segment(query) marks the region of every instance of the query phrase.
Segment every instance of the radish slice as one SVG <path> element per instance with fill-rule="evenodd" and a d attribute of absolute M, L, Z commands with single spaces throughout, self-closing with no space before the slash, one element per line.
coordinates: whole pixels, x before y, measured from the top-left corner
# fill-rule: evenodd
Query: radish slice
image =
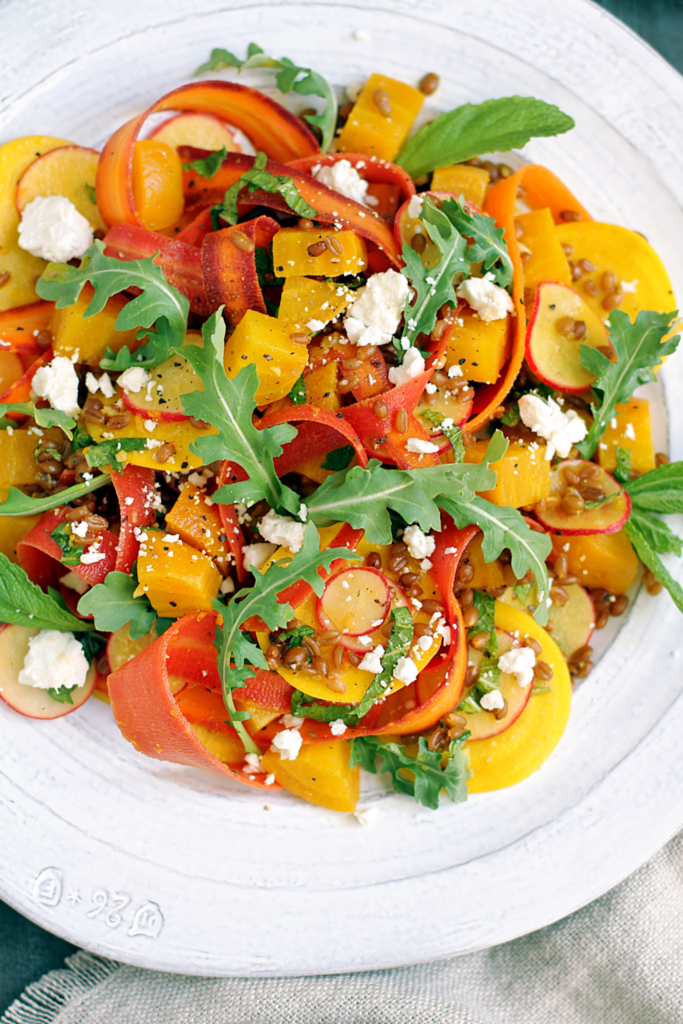
<path fill-rule="evenodd" d="M 324 630 L 336 630 L 348 636 L 362 636 L 372 633 L 383 624 L 389 611 L 390 597 L 388 582 L 383 574 L 369 567 L 344 569 L 328 581 L 321 597 L 317 600 L 316 610 L 317 616 Z"/>
<path fill-rule="evenodd" d="M 611 475 L 593 463 L 578 459 L 568 459 L 560 463 L 551 474 L 550 497 L 559 499 L 558 504 L 537 513 L 539 521 L 548 529 L 568 535 L 610 534 L 622 529 L 631 511 L 631 500 Z M 570 488 L 579 491 L 587 502 L 598 497 L 599 493 L 614 497 L 595 508 L 588 508 L 575 513 L 566 511 L 563 502 Z M 575 482 L 586 471 L 592 475 Z"/>
<path fill-rule="evenodd" d="M 37 628 L 28 628 L 15 625 L 6 625 L 0 631 L 0 698 L 16 711 L 27 717 L 46 720 L 59 718 L 71 713 L 84 704 L 91 695 L 95 685 L 97 673 L 94 662 L 90 667 L 84 684 L 71 692 L 70 696 L 73 704 L 63 703 L 54 699 L 49 695 L 48 690 L 20 683 L 18 678 L 29 649 L 29 640 L 41 631 Z"/>
<path fill-rule="evenodd" d="M 433 395 L 423 394 L 413 413 L 423 427 L 431 433 L 430 440 L 440 445 L 440 451 L 447 451 L 451 444 L 438 425 L 433 424 L 421 414 L 429 412 L 436 412 L 453 421 L 453 425 L 460 426 L 466 423 L 471 413 L 474 399 L 474 391 L 467 382 L 459 379 L 457 390 L 449 390 L 440 387 Z"/>
<path fill-rule="evenodd" d="M 501 694 L 507 705 L 507 710 L 503 718 L 497 719 L 493 712 L 483 711 L 473 714 L 463 713 L 467 721 L 467 728 L 471 733 L 470 742 L 489 738 L 505 731 L 517 720 L 524 710 L 530 698 L 533 686 L 529 685 L 523 687 L 518 685 L 513 675 L 501 672 L 499 685 Z M 498 656 L 511 649 L 514 643 L 512 636 L 506 632 L 496 629 L 496 634 L 499 644 Z M 473 649 L 469 649 L 469 661 L 478 666 L 482 658 L 482 653 Z"/>
<path fill-rule="evenodd" d="M 123 390 L 122 395 L 125 406 L 131 411 L 158 422 L 175 422 L 190 419 L 184 412 L 181 397 L 195 390 L 204 391 L 204 386 L 187 360 L 181 356 L 177 354 L 150 370 L 150 382 L 138 392 Z M 187 334 L 184 344 L 201 344 L 201 334 Z"/>
<path fill-rule="evenodd" d="M 532 371 L 545 383 L 564 392 L 576 393 L 588 390 L 596 378 L 583 367 L 580 352 L 581 345 L 611 350 L 608 332 L 601 319 L 579 293 L 565 284 L 546 281 L 538 286 L 533 310 L 527 331 L 526 344 L 526 357 Z M 560 328 L 568 328 L 572 323 L 582 325 L 579 336 L 572 333 L 570 328 L 566 334 Z"/>

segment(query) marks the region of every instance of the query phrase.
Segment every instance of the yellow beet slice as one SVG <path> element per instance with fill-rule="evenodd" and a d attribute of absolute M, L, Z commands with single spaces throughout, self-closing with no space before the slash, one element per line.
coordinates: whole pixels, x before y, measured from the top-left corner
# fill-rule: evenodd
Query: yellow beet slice
<path fill-rule="evenodd" d="M 298 277 L 305 275 L 335 277 L 345 274 L 357 274 L 367 267 L 367 252 L 364 239 L 349 230 L 343 231 L 321 228 L 312 229 L 282 228 L 273 238 L 273 256 L 274 272 L 277 277 Z M 341 248 L 341 252 L 327 246 L 322 250 L 322 244 L 328 238 L 333 238 Z M 310 247 L 320 245 L 321 249 L 320 254 L 312 255 L 309 251 Z"/>
<path fill-rule="evenodd" d="M 226 546 L 225 531 L 216 505 L 207 503 L 205 494 L 192 484 L 186 483 L 181 494 L 166 516 L 166 527 L 170 533 L 179 535 L 182 540 L 212 558 L 223 572 L 228 569 L 228 550 Z"/>
<path fill-rule="evenodd" d="M 25 537 L 42 518 L 42 514 L 22 516 L 4 516 L 0 514 L 0 552 L 6 556 L 11 562 L 17 562 L 16 549 L 17 543 Z M 5 501 L 9 490 L 3 487 L 0 491 L 0 501 Z"/>
<path fill-rule="evenodd" d="M 326 324 L 341 314 L 354 299 L 354 292 L 341 284 L 334 284 L 327 281 L 318 281 L 308 277 L 292 276 L 286 278 L 282 291 L 281 301 L 278 313 L 278 319 L 282 324 L 311 332 L 322 329 L 317 326 L 309 326 L 313 320 Z"/>
<path fill-rule="evenodd" d="M 517 508 L 535 503 L 548 495 L 550 490 L 550 462 L 545 459 L 545 447 L 533 442 L 533 447 L 520 440 L 512 440 L 502 460 L 491 464 L 491 468 L 498 473 L 496 486 L 492 489 L 481 493 L 481 496 L 497 505 Z M 465 461 L 471 463 L 481 463 L 488 445 L 488 441 L 479 441 L 465 449 Z"/>
<path fill-rule="evenodd" d="M 54 309 L 49 326 L 53 336 L 53 350 L 55 354 L 69 358 L 78 353 L 77 361 L 92 366 L 98 366 L 108 346 L 116 353 L 124 346 L 128 346 L 132 352 L 143 343 L 137 340 L 137 328 L 126 331 L 117 331 L 114 325 L 119 314 L 129 301 L 122 296 L 116 295 L 109 299 L 102 311 L 85 319 L 84 314 L 94 295 L 94 288 L 87 282 L 75 303 L 62 309 Z"/>
<path fill-rule="evenodd" d="M 138 561 L 138 578 L 140 582 L 134 596 L 146 595 L 152 606 L 161 616 L 175 618 L 198 611 L 213 611 L 212 599 L 217 597 L 222 577 L 210 558 L 182 541 L 171 542 L 164 539 L 167 534 L 158 530 L 147 529 L 143 535 Z"/>
<path fill-rule="evenodd" d="M 422 106 L 425 97 L 420 91 L 404 83 L 380 74 L 372 74 L 362 89 L 337 140 L 337 151 L 370 154 L 386 160 L 393 161 L 402 147 L 413 123 Z M 377 102 L 382 93 L 386 94 L 389 106 L 383 106 L 389 117 L 384 114 Z"/>
<path fill-rule="evenodd" d="M 577 577 L 579 583 L 589 589 L 604 588 L 613 594 L 623 594 L 635 580 L 638 570 L 638 560 L 627 534 L 623 529 L 611 534 L 598 534 L 583 536 L 554 536 L 553 543 L 555 551 L 566 555 L 568 562 L 568 574 Z"/>
<path fill-rule="evenodd" d="M 349 768 L 350 743 L 343 740 L 304 744 L 295 760 L 283 760 L 278 752 L 268 751 L 262 756 L 261 763 L 264 769 L 275 776 L 277 782 L 292 793 L 311 803 L 336 811 L 354 812 L 360 792 L 360 772 L 358 767 Z"/>
<path fill-rule="evenodd" d="M 464 379 L 484 383 L 495 383 L 509 355 L 508 317 L 485 322 L 473 313 L 465 313 L 455 321 L 449 333 L 446 357 L 446 368 L 459 364 Z"/>
<path fill-rule="evenodd" d="M 191 727 L 198 738 L 210 753 L 226 764 L 234 764 L 244 761 L 245 753 L 244 746 L 238 736 L 212 730 L 200 725 L 191 723 Z"/>
<path fill-rule="evenodd" d="M 482 209 L 485 196 L 490 180 L 489 172 L 484 169 L 464 164 L 456 164 L 451 166 L 436 168 L 433 174 L 431 191 L 443 191 L 452 193 L 458 198 L 462 195 L 464 199 Z"/>
<path fill-rule="evenodd" d="M 641 475 L 655 468 L 656 464 L 654 448 L 652 439 L 649 403 L 646 399 L 632 398 L 629 402 L 616 404 L 616 416 L 610 421 L 598 445 L 598 460 L 601 467 L 611 473 L 616 467 L 616 447 L 631 451 L 631 469 Z"/>
<path fill-rule="evenodd" d="M 7 489 L 12 486 L 19 486 L 36 483 L 38 478 L 38 466 L 35 460 L 34 452 L 39 443 L 40 437 L 26 429 L 14 429 L 11 433 L 6 430 L 0 431 L 0 489 Z"/>
<path fill-rule="evenodd" d="M 306 400 L 309 404 L 337 412 L 341 406 L 341 399 L 336 389 L 338 374 L 338 364 L 337 360 L 332 359 L 323 365 L 318 367 L 305 376 Z"/>
<path fill-rule="evenodd" d="M 234 379 L 243 367 L 251 363 L 256 365 L 259 381 L 255 397 L 257 404 L 264 405 L 286 397 L 306 365 L 308 357 L 307 346 L 292 341 L 289 328 L 285 328 L 277 319 L 253 310 L 248 310 L 225 344 L 224 364 L 226 373 L 230 379 Z"/>
<path fill-rule="evenodd" d="M 465 559 L 474 570 L 475 574 L 472 580 L 467 583 L 470 588 L 480 590 L 505 586 L 505 578 L 502 566 L 498 559 L 489 563 L 485 562 L 482 551 L 482 536 L 479 535 L 473 539 L 467 547 Z"/>
<path fill-rule="evenodd" d="M 495 610 L 495 627 L 524 638 L 529 637 L 538 641 L 542 649 L 541 657 L 553 670 L 553 678 L 546 684 L 550 689 L 549 693 L 532 696 L 520 717 L 504 733 L 467 745 L 472 775 L 468 782 L 469 793 L 484 792 L 508 787 L 522 781 L 539 768 L 556 747 L 565 729 L 569 714 L 571 699 L 571 683 L 566 663 L 558 647 L 542 627 L 527 613 L 496 601 Z"/>

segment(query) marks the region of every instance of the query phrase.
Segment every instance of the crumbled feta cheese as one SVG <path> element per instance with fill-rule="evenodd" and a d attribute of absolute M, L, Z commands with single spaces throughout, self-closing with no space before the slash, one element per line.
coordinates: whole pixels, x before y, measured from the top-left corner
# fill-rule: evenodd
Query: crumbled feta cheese
<path fill-rule="evenodd" d="M 496 689 L 482 695 L 480 701 L 481 707 L 488 711 L 492 711 L 503 708 L 505 704 L 505 701 L 500 691 Z"/>
<path fill-rule="evenodd" d="M 421 561 L 420 565 L 423 571 L 427 571 L 432 568 L 432 563 L 427 557 Z"/>
<path fill-rule="evenodd" d="M 631 293 L 635 293 L 637 291 L 638 283 L 640 282 L 636 279 L 629 281 L 621 281 L 620 284 L 621 291 L 625 294 Z"/>
<path fill-rule="evenodd" d="M 436 626 L 435 631 L 436 635 L 441 636 L 442 639 L 445 645 L 450 645 L 451 641 L 451 628 L 446 623 L 444 619 L 441 619 Z"/>
<path fill-rule="evenodd" d="M 627 438 L 631 440 L 636 440 L 635 430 L 632 423 L 628 423 L 625 428 L 624 435 Z"/>
<path fill-rule="evenodd" d="M 363 345 L 388 343 L 398 327 L 410 290 L 407 278 L 393 269 L 373 275 L 365 286 L 357 290 L 357 297 L 348 310 L 344 324 L 348 339 L 353 344 Z"/>
<path fill-rule="evenodd" d="M 393 673 L 393 678 L 407 685 L 415 681 L 418 675 L 418 669 L 415 663 L 409 657 L 403 657 L 398 660 Z"/>
<path fill-rule="evenodd" d="M 534 675 L 533 669 L 536 663 L 536 656 L 534 650 L 530 647 L 513 648 L 499 657 L 498 664 L 501 671 L 515 675 L 516 683 L 521 687 L 526 687 L 533 681 Z"/>
<path fill-rule="evenodd" d="M 81 645 L 75 638 L 73 633 L 44 629 L 29 639 L 29 648 L 18 676 L 18 681 L 22 684 L 42 689 L 58 689 L 62 687 L 83 686 L 90 666 Z"/>
<path fill-rule="evenodd" d="M 76 257 L 81 257 L 93 243 L 93 230 L 87 219 L 79 212 L 71 201 L 65 196 L 49 196 L 36 198 L 27 204 L 23 211 L 18 230 L 18 245 L 35 256 L 53 262 L 65 262 Z"/>
<path fill-rule="evenodd" d="M 344 196 L 363 205 L 367 205 L 367 192 L 368 182 L 364 180 L 353 165 L 346 159 L 342 159 L 329 166 L 324 166 L 315 172 L 314 177 L 322 184 L 338 192 Z"/>
<path fill-rule="evenodd" d="M 448 378 L 452 379 L 456 377 L 463 377 L 463 372 L 461 366 L 457 364 L 453 364 L 455 365 L 450 366 L 447 372 Z"/>
<path fill-rule="evenodd" d="M 347 728 L 346 725 L 342 719 L 338 719 L 330 722 L 330 731 L 332 735 L 336 736 L 340 736 L 344 734 Z"/>
<path fill-rule="evenodd" d="M 405 448 L 409 452 L 423 454 L 432 454 L 439 451 L 439 446 L 435 443 L 418 438 L 411 437 L 407 440 Z"/>
<path fill-rule="evenodd" d="M 104 373 L 98 380 L 92 372 L 87 372 L 85 380 L 86 386 L 89 392 L 94 394 L 100 389 L 105 397 L 110 399 L 114 394 L 114 386 L 108 374 Z M 72 359 L 72 362 L 78 361 Z"/>
<path fill-rule="evenodd" d="M 292 553 L 297 553 L 303 546 L 305 528 L 303 523 L 285 516 L 281 516 L 271 509 L 258 525 L 259 532 L 268 542 L 288 547 Z"/>
<path fill-rule="evenodd" d="M 423 373 L 425 369 L 425 362 L 423 357 L 417 348 L 412 347 L 407 350 L 401 365 L 390 367 L 388 374 L 390 382 L 397 386 L 401 385 Z"/>
<path fill-rule="evenodd" d="M 82 521 L 80 522 L 75 522 L 71 524 L 71 533 L 76 536 L 82 538 L 87 536 L 89 527 L 87 522 Z"/>
<path fill-rule="evenodd" d="M 80 559 L 80 563 L 86 565 L 91 565 L 99 562 L 105 560 L 106 554 L 98 551 L 93 544 L 88 551 L 81 554 Z"/>
<path fill-rule="evenodd" d="M 247 753 L 245 756 L 245 770 L 249 770 L 258 773 L 262 773 L 266 771 L 261 765 L 261 759 L 258 753 Z"/>
<path fill-rule="evenodd" d="M 265 785 L 269 786 L 274 784 L 275 780 L 275 778 L 274 774 L 271 774 L 266 777 L 265 781 Z"/>
<path fill-rule="evenodd" d="M 489 273 L 481 278 L 470 278 L 460 284 L 456 291 L 458 298 L 464 299 L 473 310 L 478 313 L 481 319 L 487 322 L 503 318 L 514 310 L 514 305 L 508 293 L 502 288 L 493 282 L 493 275 Z"/>
<path fill-rule="evenodd" d="M 438 389 L 436 385 L 430 382 L 425 385 L 425 390 L 428 394 L 432 394 L 436 393 Z"/>
<path fill-rule="evenodd" d="M 307 505 L 301 501 L 298 513 L 300 519 L 302 523 L 306 523 L 308 514 L 308 510 Z"/>
<path fill-rule="evenodd" d="M 421 215 L 423 207 L 423 197 L 415 193 L 410 200 L 407 209 L 407 213 L 408 217 L 415 219 L 419 218 Z"/>
<path fill-rule="evenodd" d="M 385 648 L 380 644 L 375 647 L 372 652 L 366 653 L 358 666 L 359 670 L 370 672 L 375 676 L 382 671 L 381 659 L 385 652 Z"/>
<path fill-rule="evenodd" d="M 279 753 L 282 760 L 295 760 L 297 757 L 302 745 L 302 738 L 299 732 L 294 729 L 278 732 L 275 736 L 272 743 L 271 749 Z"/>
<path fill-rule="evenodd" d="M 556 452 L 563 458 L 567 456 L 572 446 L 585 438 L 588 430 L 585 423 L 573 408 L 564 413 L 552 397 L 545 401 L 538 396 L 530 394 L 522 396 L 519 401 L 520 416 L 524 424 L 548 442 L 545 458 L 548 462 Z"/>
<path fill-rule="evenodd" d="M 311 332 L 319 332 L 325 327 L 326 321 L 314 319 L 309 320 L 305 325 Z"/>
<path fill-rule="evenodd" d="M 89 584 L 79 575 L 72 571 L 68 571 L 65 575 L 61 577 L 59 582 L 69 589 L 73 590 L 80 595 L 84 594 L 89 588 Z"/>
<path fill-rule="evenodd" d="M 35 396 L 47 399 L 53 409 L 65 412 L 69 415 L 74 415 L 79 411 L 78 400 L 79 379 L 71 359 L 59 356 L 55 356 L 50 363 L 39 368 L 32 379 L 32 392 Z"/>
<path fill-rule="evenodd" d="M 427 635 L 424 635 L 418 638 L 416 645 L 421 651 L 425 652 L 431 648 L 433 642 L 433 638 Z"/>
<path fill-rule="evenodd" d="M 141 367 L 130 367 L 122 373 L 118 379 L 118 383 L 121 388 L 138 394 L 143 388 L 152 383 L 149 375 L 145 369 Z"/>
<path fill-rule="evenodd" d="M 99 389 L 99 381 L 92 372 L 87 372 L 85 380 L 86 387 L 90 393 L 96 393 Z"/>
<path fill-rule="evenodd" d="M 433 554 L 435 547 L 435 541 L 434 537 L 424 533 L 418 525 L 414 524 L 407 527 L 404 532 L 402 539 L 407 546 L 410 556 L 419 560 Z"/>
<path fill-rule="evenodd" d="M 270 543 L 256 543 L 249 545 L 245 545 L 242 550 L 243 554 L 243 562 L 245 570 L 249 571 L 251 569 L 260 570 L 263 566 L 277 549 L 277 545 Z"/>
<path fill-rule="evenodd" d="M 174 534 L 166 533 L 162 539 L 164 541 L 170 543 L 176 543 L 180 541 L 180 534 Z"/>
<path fill-rule="evenodd" d="M 281 716 L 280 721 L 287 729 L 292 728 L 296 729 L 303 725 L 305 718 L 297 716 L 294 716 L 288 713 Z"/>
<path fill-rule="evenodd" d="M 157 425 L 156 421 L 151 419 L 143 420 L 143 425 L 146 431 L 150 432 L 154 431 Z M 204 481 L 202 477 L 201 479 L 202 482 L 197 486 L 202 486 Z M 195 482 L 191 480 L 190 482 Z"/>
<path fill-rule="evenodd" d="M 360 636 L 356 638 L 357 642 L 358 642 L 364 646 L 369 646 L 372 642 L 372 638 L 368 636 Z"/>
<path fill-rule="evenodd" d="M 374 824 L 378 817 L 378 809 L 375 807 L 370 807 L 366 808 L 358 809 L 353 814 L 361 825 L 365 826 Z"/>
<path fill-rule="evenodd" d="M 223 595 L 234 593 L 235 587 L 233 580 L 229 577 L 225 578 L 219 588 L 219 592 Z"/>

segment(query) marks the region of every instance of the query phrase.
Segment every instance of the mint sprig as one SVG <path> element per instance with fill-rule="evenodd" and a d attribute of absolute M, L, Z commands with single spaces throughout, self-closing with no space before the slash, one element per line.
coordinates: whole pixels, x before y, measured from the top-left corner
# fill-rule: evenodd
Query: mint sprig
<path fill-rule="evenodd" d="M 227 149 L 224 145 L 220 150 L 210 152 L 206 158 L 198 159 L 189 162 L 183 163 L 183 169 L 187 171 L 193 170 L 206 179 L 211 179 L 219 170 L 223 161 L 227 155 Z"/>
<path fill-rule="evenodd" d="M 238 196 L 246 186 L 250 194 L 260 190 L 273 194 L 280 194 L 292 212 L 306 218 L 317 217 L 317 212 L 300 194 L 292 178 L 286 175 L 274 175 L 266 169 L 268 159 L 265 153 L 259 152 L 254 159 L 252 167 L 243 173 L 225 192 L 223 202 L 212 207 L 210 211 L 214 229 L 220 228 L 220 220 L 230 225 L 236 225 L 238 221 Z"/>
<path fill-rule="evenodd" d="M 73 615 L 56 593 L 44 593 L 39 586 L 31 582 L 24 569 L 9 560 L 6 555 L 0 553 L 0 621 L 16 625 L 72 632 L 90 631 L 94 628 L 92 623 L 80 619 Z"/>

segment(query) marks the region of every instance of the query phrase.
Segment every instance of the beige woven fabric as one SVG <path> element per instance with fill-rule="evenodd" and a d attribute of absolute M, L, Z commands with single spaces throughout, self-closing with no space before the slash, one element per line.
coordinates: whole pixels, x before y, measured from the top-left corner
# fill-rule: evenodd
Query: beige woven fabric
<path fill-rule="evenodd" d="M 557 1024 L 680 1024 L 683 1020 L 683 832 L 643 868 L 602 898 L 559 923 L 499 947 L 438 963 L 364 974 L 280 979 L 201 979 L 150 972 L 79 953 L 69 961 L 71 967 L 47 975 L 9 1009 L 0 1024 Z"/>

